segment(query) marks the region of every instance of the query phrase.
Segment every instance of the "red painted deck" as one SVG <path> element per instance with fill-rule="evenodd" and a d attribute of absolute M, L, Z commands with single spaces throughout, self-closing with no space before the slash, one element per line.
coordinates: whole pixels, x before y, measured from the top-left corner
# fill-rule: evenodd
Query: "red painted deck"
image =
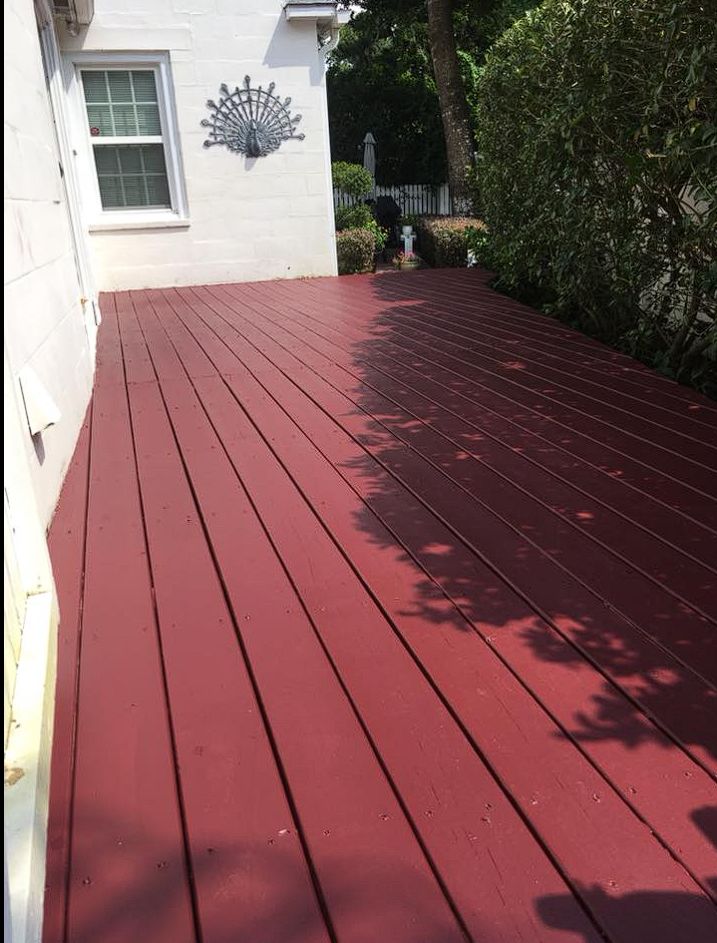
<path fill-rule="evenodd" d="M 104 297 L 95 394 L 50 535 L 62 612 L 46 902 L 46 943 L 599 943 L 713 943 L 717 938 L 717 409 L 710 403 L 557 323 L 491 291 L 476 271 L 447 271 L 129 293 Z"/>

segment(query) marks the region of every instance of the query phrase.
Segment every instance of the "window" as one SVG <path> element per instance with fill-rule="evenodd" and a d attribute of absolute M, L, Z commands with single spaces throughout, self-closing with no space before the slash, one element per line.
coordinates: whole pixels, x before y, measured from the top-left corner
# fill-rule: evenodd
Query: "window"
<path fill-rule="evenodd" d="M 82 70 L 81 75 L 102 207 L 106 210 L 130 207 L 171 207 L 159 111 L 155 74 L 153 70 Z"/>
<path fill-rule="evenodd" d="M 166 57 L 123 56 L 80 54 L 71 62 L 78 101 L 82 114 L 82 133 L 85 143 L 84 173 L 92 175 L 92 194 L 88 194 L 91 227 L 108 228 L 115 226 L 182 224 L 187 216 L 180 170 L 176 129 L 170 101 L 169 65 Z"/>

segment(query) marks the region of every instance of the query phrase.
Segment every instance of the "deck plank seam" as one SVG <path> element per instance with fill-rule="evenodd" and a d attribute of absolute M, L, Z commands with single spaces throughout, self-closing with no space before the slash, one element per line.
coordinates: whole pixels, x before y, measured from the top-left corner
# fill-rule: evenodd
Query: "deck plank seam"
<path fill-rule="evenodd" d="M 71 885 L 72 853 L 74 818 L 76 770 L 76 751 L 80 704 L 79 700 L 82 657 L 82 648 L 85 576 L 87 553 L 87 529 L 89 508 L 90 483 L 92 463 L 92 449 L 94 410 L 94 405 L 92 397 L 88 409 L 88 458 L 85 479 L 84 521 L 82 544 L 82 568 L 80 576 L 79 605 L 77 616 L 77 630 L 78 642 L 74 686 L 74 708 L 70 748 L 70 789 L 68 817 L 67 842 L 63 888 L 62 942 L 66 941 L 69 929 L 69 906 Z"/>

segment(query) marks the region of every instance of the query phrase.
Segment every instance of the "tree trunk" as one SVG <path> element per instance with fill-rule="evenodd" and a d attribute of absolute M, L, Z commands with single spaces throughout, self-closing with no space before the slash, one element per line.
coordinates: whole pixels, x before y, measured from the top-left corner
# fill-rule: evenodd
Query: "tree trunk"
<path fill-rule="evenodd" d="M 469 212 L 471 203 L 468 173 L 474 162 L 473 136 L 469 109 L 462 81 L 453 28 L 451 0 L 426 0 L 428 17 L 428 34 L 443 123 L 448 164 L 449 182 L 456 212 Z"/>

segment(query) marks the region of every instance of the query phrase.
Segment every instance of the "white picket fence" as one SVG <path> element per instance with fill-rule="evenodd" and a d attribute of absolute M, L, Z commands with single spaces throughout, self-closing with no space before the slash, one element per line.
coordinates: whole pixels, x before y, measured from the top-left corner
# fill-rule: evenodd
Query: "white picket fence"
<path fill-rule="evenodd" d="M 449 215 L 452 211 L 452 201 L 448 184 L 435 185 L 425 184 L 410 184 L 410 185 L 376 186 L 372 197 L 389 196 L 393 198 L 400 207 L 403 214 L 436 215 Z M 365 198 L 358 200 L 334 188 L 334 203 L 336 207 L 343 205 L 351 205 L 357 202 L 363 202 Z"/>

